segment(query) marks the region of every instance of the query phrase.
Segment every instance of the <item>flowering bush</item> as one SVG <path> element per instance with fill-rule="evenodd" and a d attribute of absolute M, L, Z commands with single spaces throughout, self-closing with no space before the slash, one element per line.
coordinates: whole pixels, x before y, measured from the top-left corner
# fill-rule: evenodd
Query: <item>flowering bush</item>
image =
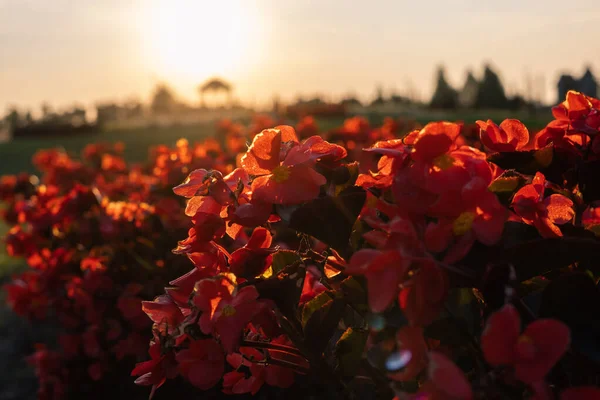
<path fill-rule="evenodd" d="M 8 287 L 11 304 L 19 312 L 38 317 L 54 311 L 67 330 L 77 330 L 57 354 L 42 349 L 34 356 L 41 382 L 54 390 L 42 392 L 57 399 L 67 388 L 73 372 L 61 361 L 79 352 L 84 355 L 89 379 L 101 379 L 121 354 L 115 341 L 152 334 L 147 358 L 130 371 L 138 385 L 149 386 L 150 395 L 171 394 L 185 385 L 202 393 L 282 395 L 295 398 L 470 399 L 477 398 L 598 399 L 598 300 L 597 276 L 600 272 L 600 215 L 600 101 L 570 91 L 565 101 L 553 109 L 555 120 L 534 136 L 517 120 L 477 122 L 480 141 L 473 139 L 474 128 L 448 122 L 434 122 L 403 135 L 398 124 L 388 119 L 381 128 L 371 128 L 365 119 L 351 118 L 339 129 L 319 135 L 314 119 L 304 118 L 295 129 L 284 124 L 257 132 L 227 121 L 219 125 L 224 148 L 212 140 L 193 149 L 183 142 L 174 150 L 160 149 L 152 168 L 131 173 L 117 155 L 102 154 L 94 168 L 103 170 L 91 181 L 64 190 L 87 167 L 70 161 L 47 161 L 62 155 L 44 154 L 38 162 L 62 167 L 64 171 L 45 175 L 54 182 L 38 186 L 23 178 L 6 178 L 0 192 L 11 205 L 4 218 L 17 223 L 7 238 L 9 252 L 25 255 L 33 269 Z M 174 247 L 174 259 L 161 251 L 185 224 L 180 215 L 189 217 L 188 231 Z M 244 138 L 253 138 L 244 154 L 235 156 Z M 189 260 L 189 271 L 173 280 L 182 265 L 179 260 Z M 171 199 L 164 189 L 170 186 L 184 204 Z M 122 270 L 121 265 L 140 265 L 133 274 Z M 171 279 L 160 296 L 150 299 L 167 280 Z M 88 216 L 99 221 L 86 227 Z M 120 196 L 128 202 L 114 204 Z"/>

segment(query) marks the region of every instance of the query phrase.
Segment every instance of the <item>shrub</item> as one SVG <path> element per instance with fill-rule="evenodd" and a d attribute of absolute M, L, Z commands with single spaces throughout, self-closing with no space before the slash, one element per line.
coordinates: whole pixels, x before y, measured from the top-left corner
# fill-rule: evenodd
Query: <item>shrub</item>
<path fill-rule="evenodd" d="M 11 203 L 6 220 L 27 221 L 27 229 L 13 227 L 7 241 L 12 254 L 25 254 L 35 271 L 8 287 L 14 309 L 24 313 L 45 315 L 47 308 L 60 315 L 63 309 L 45 287 L 56 282 L 66 297 L 82 292 L 105 306 L 87 307 L 86 301 L 71 300 L 82 314 L 70 321 L 78 327 L 88 375 L 92 380 L 116 363 L 105 362 L 106 343 L 112 341 L 110 315 L 124 327 L 123 334 L 151 335 L 148 360 L 140 362 L 131 372 L 139 385 L 151 387 L 149 396 L 162 392 L 173 395 L 183 387 L 208 395 L 263 393 L 265 397 L 464 399 L 478 398 L 595 399 L 600 392 L 593 387 L 598 377 L 598 304 L 599 242 L 600 101 L 571 91 L 564 102 L 553 109 L 555 119 L 534 136 L 517 120 L 478 122 L 480 143 L 472 139 L 473 128 L 450 122 L 433 122 L 402 136 L 392 120 L 376 130 L 360 119 L 348 120 L 342 129 L 300 141 L 293 127 L 281 125 L 258 132 L 245 154 L 236 157 L 230 147 L 202 144 L 193 152 L 186 146 L 160 151 L 152 168 L 116 187 L 104 181 L 70 188 L 65 196 L 15 178 L 0 190 Z M 76 340 L 66 340 L 59 353 L 36 353 L 41 382 L 52 386 L 54 397 L 69 388 L 69 371 L 61 361 Z M 172 190 L 183 200 L 191 226 L 172 251 L 179 256 L 168 259 L 162 249 L 176 233 L 170 226 L 183 227 L 177 206 L 159 214 L 156 207 L 169 196 L 164 190 L 187 168 L 188 177 Z M 238 148 L 245 129 L 233 123 L 222 123 L 223 137 Z M 121 251 L 128 264 L 141 265 L 135 274 L 122 274 L 118 264 L 105 261 Z M 179 269 L 178 260 L 190 260 L 189 272 L 165 284 Z M 87 229 L 73 209 L 99 220 Z M 128 197 L 126 204 L 102 199 L 102 193 Z M 303 120 L 302 132 L 315 132 L 314 121 Z M 102 171 L 123 170 L 117 158 Z M 77 225 L 75 239 L 70 239 L 68 225 Z M 102 218 L 111 221 L 111 229 L 102 230 Z M 148 300 L 165 283 L 164 294 Z M 139 243 L 157 251 L 137 251 Z M 61 289 L 65 278 L 74 290 Z M 52 370 L 52 379 L 45 379 L 46 369 Z M 40 245 L 52 237 L 53 246 Z M 136 256 L 128 257 L 127 243 Z M 96 293 L 114 293 L 107 299 Z"/>

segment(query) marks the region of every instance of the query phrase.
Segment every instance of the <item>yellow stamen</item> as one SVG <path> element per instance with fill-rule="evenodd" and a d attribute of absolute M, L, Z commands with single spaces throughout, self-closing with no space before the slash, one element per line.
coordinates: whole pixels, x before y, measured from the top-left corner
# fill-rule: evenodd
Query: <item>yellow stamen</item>
<path fill-rule="evenodd" d="M 229 305 L 226 305 L 222 310 L 221 314 L 226 317 L 230 317 L 235 315 L 237 311 L 236 310 L 233 306 Z"/>
<path fill-rule="evenodd" d="M 448 154 L 444 154 L 434 159 L 433 164 L 433 165 L 441 170 L 445 170 L 453 166 L 454 164 L 455 159 L 449 155 Z"/>
<path fill-rule="evenodd" d="M 475 218 L 475 213 L 471 212 L 464 212 L 459 215 L 456 219 L 453 224 L 453 232 L 455 236 L 460 236 L 465 234 L 471 230 L 473 222 Z"/>
<path fill-rule="evenodd" d="M 275 168 L 274 168 L 272 172 L 272 176 L 271 179 L 275 181 L 277 183 L 282 183 L 288 180 L 290 176 L 290 168 L 286 166 L 279 166 Z"/>

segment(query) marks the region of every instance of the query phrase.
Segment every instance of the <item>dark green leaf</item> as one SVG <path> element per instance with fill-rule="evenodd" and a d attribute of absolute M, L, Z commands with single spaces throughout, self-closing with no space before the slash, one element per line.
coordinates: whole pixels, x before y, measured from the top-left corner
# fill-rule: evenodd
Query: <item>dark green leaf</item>
<path fill-rule="evenodd" d="M 305 342 L 316 354 L 322 353 L 331 339 L 342 317 L 345 306 L 344 300 L 338 297 L 332 298 L 326 291 L 313 299 L 304 306 L 302 313 L 302 320 Z"/>
<path fill-rule="evenodd" d="M 349 240 L 355 222 L 364 204 L 366 197 L 364 189 L 354 186 L 345 189 L 334 197 L 329 196 L 318 198 L 297 208 L 291 215 L 289 227 L 293 229 L 308 234 L 325 243 L 342 253 L 347 253 L 349 245 Z"/>
<path fill-rule="evenodd" d="M 274 275 L 278 274 L 281 271 L 286 267 L 301 261 L 301 258 L 297 252 L 292 250 L 280 250 L 273 254 L 272 264 L 271 265 Z"/>
<path fill-rule="evenodd" d="M 354 376 L 358 371 L 363 354 L 364 349 L 368 336 L 368 331 L 358 329 L 348 328 L 337 342 L 335 348 L 335 353 L 337 360 L 336 371 L 345 376 Z"/>
<path fill-rule="evenodd" d="M 311 317 L 313 313 L 322 308 L 327 303 L 333 299 L 333 298 L 328 291 L 321 293 L 306 303 L 302 309 L 302 317 L 301 319 L 303 329 Z"/>

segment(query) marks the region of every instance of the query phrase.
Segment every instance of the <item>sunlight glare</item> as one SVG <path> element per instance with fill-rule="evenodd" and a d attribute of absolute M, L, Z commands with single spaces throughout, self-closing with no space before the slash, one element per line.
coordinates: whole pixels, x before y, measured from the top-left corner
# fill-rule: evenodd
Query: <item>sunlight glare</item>
<path fill-rule="evenodd" d="M 222 1 L 200 0 L 158 0 L 147 10 L 151 14 L 146 19 L 145 36 L 152 61 L 160 72 L 167 75 L 176 75 L 181 78 L 196 80 L 201 80 L 213 75 L 235 75 L 239 70 L 241 61 L 248 56 L 249 47 L 254 46 L 251 28 L 252 18 L 249 8 L 240 0 L 226 0 Z"/>

